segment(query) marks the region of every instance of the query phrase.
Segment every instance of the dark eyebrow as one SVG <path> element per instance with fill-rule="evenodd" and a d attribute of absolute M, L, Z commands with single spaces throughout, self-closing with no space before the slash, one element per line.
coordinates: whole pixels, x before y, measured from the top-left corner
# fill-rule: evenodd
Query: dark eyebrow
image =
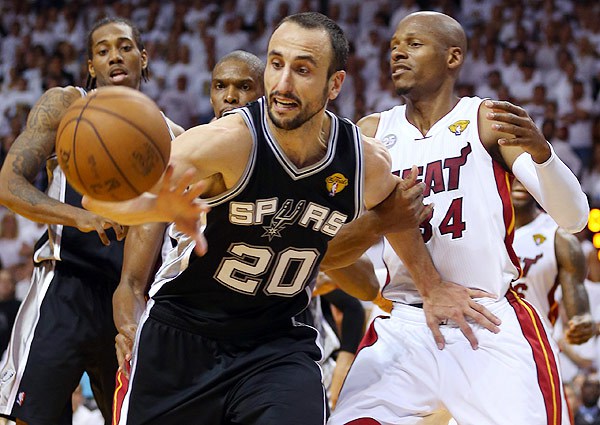
<path fill-rule="evenodd" d="M 133 40 L 131 38 L 127 37 L 119 37 L 118 40 L 118 42 L 129 41 L 129 42 L 133 42 Z M 108 40 L 104 39 L 100 40 L 94 45 L 97 46 L 104 43 L 108 43 Z"/>
<path fill-rule="evenodd" d="M 301 55 L 294 57 L 294 60 L 304 60 L 309 62 L 315 66 L 317 66 L 317 64 L 313 56 L 311 55 Z M 279 52 L 275 50 L 271 50 L 268 54 L 268 56 L 276 56 L 283 57 L 282 53 Z"/>

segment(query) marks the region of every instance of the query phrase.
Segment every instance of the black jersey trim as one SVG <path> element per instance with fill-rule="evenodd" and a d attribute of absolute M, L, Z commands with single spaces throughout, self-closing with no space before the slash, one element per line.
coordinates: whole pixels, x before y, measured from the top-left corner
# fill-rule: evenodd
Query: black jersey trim
<path fill-rule="evenodd" d="M 363 149 L 362 136 L 358 127 L 348 120 L 344 119 L 346 121 L 352 126 L 354 134 L 354 144 L 356 152 L 356 166 L 355 189 L 355 213 L 352 219 L 353 220 L 359 217 L 364 212 L 364 182 L 365 178 L 364 173 L 364 153 Z"/>
<path fill-rule="evenodd" d="M 274 155 L 287 173 L 293 180 L 298 180 L 310 176 L 319 172 L 328 166 L 333 161 L 337 144 L 338 128 L 339 125 L 337 117 L 329 111 L 325 111 L 331 119 L 331 129 L 327 147 L 327 151 L 324 157 L 314 164 L 299 170 L 287 157 L 285 153 L 270 131 L 265 110 L 264 97 L 260 102 L 261 112 L 263 123 L 263 134 Z"/>
<path fill-rule="evenodd" d="M 241 115 L 249 129 L 253 140 L 253 147 L 245 170 L 235 186 L 219 195 L 204 200 L 210 206 L 215 206 L 227 202 L 236 196 L 245 189 L 248 184 L 256 164 L 258 140 L 256 127 L 253 121 L 248 108 L 246 107 L 242 107 L 228 112 L 228 114 L 233 114 L 235 113 Z"/>

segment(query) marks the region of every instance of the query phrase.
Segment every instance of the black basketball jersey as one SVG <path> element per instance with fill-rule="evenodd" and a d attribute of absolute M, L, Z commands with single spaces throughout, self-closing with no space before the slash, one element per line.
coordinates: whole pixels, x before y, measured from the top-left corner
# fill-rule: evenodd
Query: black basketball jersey
<path fill-rule="evenodd" d="M 110 241 L 109 247 L 103 245 L 96 231 L 85 233 L 74 227 L 52 224 L 37 242 L 35 248 L 34 259 L 36 263 L 46 260 L 56 260 L 61 261 L 61 267 L 68 267 L 82 269 L 90 272 L 90 278 L 96 277 L 100 279 L 104 277 L 108 278 L 114 286 L 119 282 L 122 264 L 124 241 L 118 241 L 112 229 L 108 229 L 106 233 Z M 55 152 L 48 158 L 46 166 L 48 177 L 47 195 L 60 201 L 82 209 L 81 201 L 83 197 L 74 189 L 69 184 L 64 173 L 58 164 Z M 84 97 L 86 94 L 85 90 L 78 88 Z"/>
<path fill-rule="evenodd" d="M 328 242 L 343 225 L 360 215 L 363 203 L 363 166 L 361 136 L 355 125 L 328 112 L 332 122 L 326 155 L 315 164 L 299 169 L 289 161 L 268 128 L 265 102 L 263 98 L 233 112 L 241 114 L 253 136 L 253 148 L 246 170 L 237 185 L 220 196 L 207 200 L 212 208 L 208 214 L 204 234 L 208 242 L 208 253 L 202 257 L 195 256 L 188 238 L 178 234 L 178 243 L 159 272 L 150 293 L 155 302 L 150 314 L 158 314 L 174 323 L 180 323 L 208 336 L 225 338 L 237 335 L 258 336 L 271 329 L 291 326 L 293 317 L 306 308 L 310 300 L 313 283 Z"/>

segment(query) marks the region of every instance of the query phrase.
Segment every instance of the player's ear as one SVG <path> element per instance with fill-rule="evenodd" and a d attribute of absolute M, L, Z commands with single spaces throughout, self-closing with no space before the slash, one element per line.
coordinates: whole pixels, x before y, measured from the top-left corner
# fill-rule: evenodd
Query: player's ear
<path fill-rule="evenodd" d="M 448 65 L 451 69 L 455 69 L 460 67 L 462 65 L 463 61 L 463 53 L 461 48 L 459 47 L 451 47 L 448 51 Z"/>
<path fill-rule="evenodd" d="M 333 100 L 336 99 L 340 92 L 346 75 L 346 72 L 342 70 L 335 72 L 329 79 L 329 100 Z"/>
<path fill-rule="evenodd" d="M 88 65 L 88 71 L 91 77 L 94 78 L 96 77 L 95 72 L 95 70 L 93 66 L 92 61 L 88 59 L 87 63 Z"/>
<path fill-rule="evenodd" d="M 146 69 L 148 66 L 148 55 L 146 50 L 144 48 L 141 52 L 142 69 Z"/>

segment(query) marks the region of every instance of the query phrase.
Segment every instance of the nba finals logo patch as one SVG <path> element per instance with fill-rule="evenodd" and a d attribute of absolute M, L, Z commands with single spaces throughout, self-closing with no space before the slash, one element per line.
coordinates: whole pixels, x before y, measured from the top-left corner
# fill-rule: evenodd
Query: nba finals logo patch
<path fill-rule="evenodd" d="M 546 240 L 546 237 L 544 235 L 540 234 L 534 234 L 533 237 L 535 244 L 539 246 L 540 245 Z"/>
<path fill-rule="evenodd" d="M 330 197 L 332 197 L 343 190 L 348 184 L 348 180 L 343 174 L 339 173 L 334 173 L 334 174 L 326 178 L 326 187 Z"/>
<path fill-rule="evenodd" d="M 382 140 L 381 140 L 385 147 L 389 149 L 393 146 L 394 146 L 397 140 L 397 136 L 394 134 L 387 134 L 389 135 L 384 136 Z"/>
<path fill-rule="evenodd" d="M 459 120 L 448 127 L 449 130 L 457 136 L 461 135 L 466 129 L 470 122 L 469 120 Z"/>

